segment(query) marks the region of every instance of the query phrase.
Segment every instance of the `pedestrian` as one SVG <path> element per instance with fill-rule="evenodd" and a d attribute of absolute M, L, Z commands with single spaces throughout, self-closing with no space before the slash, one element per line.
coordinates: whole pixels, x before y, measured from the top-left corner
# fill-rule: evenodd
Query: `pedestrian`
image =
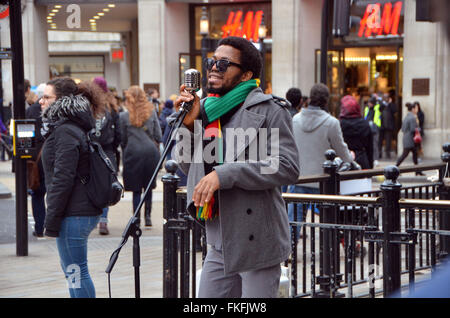
<path fill-rule="evenodd" d="M 122 142 L 123 178 L 125 191 L 133 191 L 133 212 L 135 212 L 141 200 L 142 189 L 146 189 L 155 170 L 160 158 L 159 144 L 162 138 L 157 112 L 154 105 L 148 101 L 143 90 L 138 86 L 131 86 L 126 93 L 126 107 L 128 111 L 120 113 L 120 126 L 122 130 Z M 156 186 L 156 178 L 152 183 L 145 199 L 145 226 L 152 226 L 151 218 L 152 202 L 152 191 Z M 140 210 L 137 215 L 140 223 Z"/>
<path fill-rule="evenodd" d="M 293 87 L 287 91 L 286 95 L 286 99 L 290 102 L 291 106 L 289 109 L 290 112 L 292 117 L 296 115 L 300 110 L 302 105 L 303 100 L 302 97 L 302 93 L 300 89 Z"/>
<path fill-rule="evenodd" d="M 117 172 L 118 170 L 117 154 L 121 139 L 121 133 L 119 117 L 119 108 L 113 94 L 108 90 L 106 80 L 102 77 L 97 77 L 91 82 L 81 82 L 79 85 L 80 92 L 90 101 L 91 105 L 101 103 L 105 105 L 105 114 L 101 118 L 97 118 L 95 124 L 95 130 L 93 136 L 93 140 L 99 142 Z M 99 234 L 104 235 L 109 235 L 108 222 L 108 215 L 109 207 L 105 207 L 99 222 Z"/>
<path fill-rule="evenodd" d="M 374 155 L 373 153 L 374 163 L 374 167 L 378 165 L 378 160 L 380 159 L 380 155 L 378 151 L 378 147 L 381 123 L 381 107 L 379 102 L 375 96 L 372 96 L 369 100 L 367 106 L 364 110 L 364 119 L 368 121 L 372 131 L 373 135 L 373 147 Z"/>
<path fill-rule="evenodd" d="M 38 97 L 31 89 L 31 84 L 29 80 L 25 79 L 24 80 L 24 87 L 25 95 L 26 109 L 33 104 L 37 102 L 38 98 Z"/>
<path fill-rule="evenodd" d="M 355 161 L 360 165 L 362 169 L 373 169 L 373 136 L 368 122 L 362 118 L 361 108 L 356 99 L 350 95 L 346 95 L 341 99 L 340 124 L 344 140 L 350 150 L 355 153 Z"/>
<path fill-rule="evenodd" d="M 89 171 L 89 152 L 86 134 L 94 127 L 96 117 L 103 113 L 102 109 L 92 107 L 87 99 L 81 95 L 77 95 L 78 88 L 75 82 L 69 78 L 59 78 L 48 82 L 41 100 L 43 111 L 43 136 L 45 140 L 43 147 L 42 158 L 47 191 L 47 212 L 44 225 L 45 229 L 44 234 L 50 237 L 56 237 L 61 266 L 68 282 L 70 297 L 75 298 L 95 297 L 95 288 L 89 273 L 87 257 L 87 247 L 88 237 L 99 221 L 102 210 L 94 206 L 89 199 L 87 191 L 79 176 L 87 175 Z M 100 107 L 103 105 L 94 105 Z"/>
<path fill-rule="evenodd" d="M 32 214 L 35 222 L 33 236 L 38 237 L 44 237 L 44 222 L 46 213 L 45 198 L 46 191 L 45 182 L 45 177 L 42 163 L 41 150 L 44 143 L 44 139 L 41 133 L 42 125 L 42 108 L 40 102 L 43 97 L 46 84 L 45 83 L 38 85 L 38 95 L 37 93 L 38 100 L 26 109 L 26 118 L 35 120 L 35 144 L 36 154 L 32 160 L 36 162 L 38 170 L 39 180 L 39 186 L 35 189 L 28 189 L 31 193 Z M 32 172 L 27 169 L 27 173 L 29 174 Z"/>
<path fill-rule="evenodd" d="M 413 162 L 416 166 L 418 164 L 417 155 L 417 148 L 414 142 L 414 136 L 415 132 L 418 127 L 417 118 L 417 107 L 413 104 L 408 102 L 405 106 L 408 108 L 408 112 L 403 121 L 401 129 L 403 133 L 403 152 L 401 156 L 397 159 L 396 166 L 400 165 L 408 155 L 411 151 L 413 158 Z M 416 172 L 416 175 L 425 175 L 421 172 Z"/>
<path fill-rule="evenodd" d="M 395 93 L 391 91 L 389 94 L 384 94 L 383 99 L 381 110 L 382 113 L 381 118 L 382 118 L 381 123 L 379 139 L 378 148 L 378 152 L 381 159 L 382 155 L 382 146 L 384 140 L 385 146 L 385 154 L 387 159 L 391 159 L 391 152 L 392 138 L 394 133 L 395 127 L 395 114 L 397 111 L 397 107 L 393 100 L 393 95 Z"/>
<path fill-rule="evenodd" d="M 323 174 L 323 169 L 322 165 L 325 160 L 324 153 L 329 149 L 335 150 L 336 154 L 345 162 L 351 163 L 354 159 L 354 155 L 349 150 L 346 143 L 344 141 L 340 125 L 338 120 L 327 112 L 330 93 L 328 88 L 325 84 L 317 83 L 311 89 L 309 99 L 309 105 L 305 108 L 293 118 L 293 129 L 295 141 L 299 152 L 299 159 L 300 173 L 302 176 Z M 318 194 L 320 192 L 318 183 L 305 183 L 307 184 L 295 185 L 290 186 L 288 192 L 295 193 Z M 297 204 L 297 221 L 306 221 L 307 211 L 303 211 L 302 204 Z M 289 204 L 288 209 L 289 221 L 295 220 L 294 213 L 294 204 Z M 297 239 L 301 228 L 296 227 Z M 318 213 L 318 209 L 314 206 L 315 213 Z"/>
<path fill-rule="evenodd" d="M 156 112 L 158 116 L 159 117 L 161 113 L 163 105 L 163 102 L 158 98 L 160 98 L 159 91 L 155 88 L 150 88 L 148 91 L 148 99 L 153 105 Z"/>
<path fill-rule="evenodd" d="M 231 36 L 220 40 L 213 56 L 204 60 L 207 70 L 207 89 L 210 97 L 202 99 L 184 91 L 186 85 L 181 85 L 180 94 L 175 103 L 176 110 L 184 102 L 194 101 L 192 109 L 186 117 L 178 136 L 184 136 L 176 145 L 184 149 L 196 140 L 194 134 L 205 130 L 205 136 L 200 136 L 200 142 L 195 142 L 193 151 L 203 155 L 192 163 L 185 155 L 175 151 L 178 163 L 187 176 L 187 208 L 194 217 L 205 222 L 208 249 L 202 270 L 198 294 L 200 298 L 277 297 L 281 273 L 280 263 L 287 260 L 291 252 L 288 220 L 280 189 L 283 184 L 291 184 L 298 179 L 298 154 L 292 134 L 290 115 L 285 102 L 265 94 L 259 86 L 262 63 L 260 53 L 251 42 L 243 38 Z M 234 144 L 233 140 L 241 130 L 252 133 L 243 146 Z M 271 135 L 275 131 L 278 137 L 275 143 Z M 250 145 L 259 144 L 253 154 Z M 246 154 L 254 159 L 241 160 Z M 267 151 L 268 143 L 273 153 Z"/>
<path fill-rule="evenodd" d="M 166 118 L 168 117 L 174 112 L 173 107 L 173 101 L 169 99 L 169 100 L 166 101 L 159 117 L 160 125 L 162 134 L 165 135 L 166 128 L 167 126 L 167 122 Z"/>
<path fill-rule="evenodd" d="M 421 142 L 417 143 L 416 144 L 418 155 L 418 161 L 419 163 L 421 159 L 419 157 L 421 154 L 423 157 L 423 149 L 422 145 L 424 136 L 424 127 L 425 117 L 424 113 L 421 109 L 420 103 L 417 101 L 415 101 L 413 105 L 415 105 L 417 108 L 417 116 L 420 133 L 420 134 L 422 138 Z"/>

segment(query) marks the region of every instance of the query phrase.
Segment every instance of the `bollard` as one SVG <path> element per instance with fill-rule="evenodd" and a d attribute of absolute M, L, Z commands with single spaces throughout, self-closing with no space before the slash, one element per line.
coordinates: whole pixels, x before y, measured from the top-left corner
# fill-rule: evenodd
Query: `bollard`
<path fill-rule="evenodd" d="M 444 152 L 441 156 L 442 161 L 446 163 L 446 167 L 440 170 L 439 179 L 440 183 L 441 183 L 438 189 L 439 195 L 439 200 L 450 200 L 450 143 L 445 143 L 442 148 Z M 450 236 L 440 236 L 439 240 L 440 244 L 439 258 L 442 259 L 446 257 L 450 254 Z M 439 230 L 450 230 L 450 210 L 440 210 L 439 213 Z"/>
<path fill-rule="evenodd" d="M 344 294 L 336 292 L 336 285 L 338 285 L 342 276 L 341 274 L 336 274 L 339 268 L 336 250 L 338 242 L 337 238 L 337 231 L 333 229 L 325 229 L 322 236 L 321 234 L 320 247 L 320 275 L 317 279 L 317 282 L 320 286 L 320 291 L 314 296 L 319 298 L 338 297 L 343 297 Z M 330 149 L 325 152 L 326 161 L 323 164 L 324 173 L 330 176 L 323 184 L 323 194 L 336 195 L 338 190 L 337 177 L 337 170 L 338 166 L 335 162 L 336 154 L 334 150 Z M 321 210 L 320 223 L 337 224 L 336 206 L 326 206 Z"/>
<path fill-rule="evenodd" d="M 177 282 L 178 273 L 177 244 L 177 236 L 176 231 L 170 229 L 169 226 L 168 220 L 177 218 L 177 206 L 176 191 L 178 187 L 178 183 L 180 179 L 175 173 L 178 167 L 177 162 L 170 160 L 166 162 L 165 168 L 167 172 L 162 178 L 163 186 L 163 217 L 164 221 L 163 228 L 163 298 L 176 298 L 178 289 Z"/>
<path fill-rule="evenodd" d="M 401 185 L 397 181 L 400 172 L 397 166 L 389 166 L 384 169 L 385 180 L 380 187 L 383 194 L 382 221 L 383 241 L 383 292 L 385 299 L 401 288 L 401 262 L 400 245 L 391 242 L 392 233 L 397 233 L 401 231 L 400 214 L 400 207 L 399 202 Z"/>

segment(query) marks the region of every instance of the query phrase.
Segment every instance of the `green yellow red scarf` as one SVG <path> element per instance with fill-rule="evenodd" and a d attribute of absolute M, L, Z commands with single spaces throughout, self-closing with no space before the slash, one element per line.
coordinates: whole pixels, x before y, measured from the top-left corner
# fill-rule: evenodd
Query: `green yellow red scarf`
<path fill-rule="evenodd" d="M 207 119 L 204 136 L 206 138 L 218 138 L 218 165 L 223 164 L 223 149 L 224 151 L 223 143 L 222 130 L 220 118 L 244 102 L 250 92 L 255 88 L 259 87 L 260 81 L 259 79 L 252 79 L 248 81 L 242 82 L 226 94 L 223 96 L 208 96 L 204 104 L 204 109 Z M 196 214 L 197 219 L 202 220 L 210 220 L 216 217 L 219 213 L 218 205 L 215 206 L 215 194 L 208 203 L 207 201 L 203 207 L 197 207 Z"/>

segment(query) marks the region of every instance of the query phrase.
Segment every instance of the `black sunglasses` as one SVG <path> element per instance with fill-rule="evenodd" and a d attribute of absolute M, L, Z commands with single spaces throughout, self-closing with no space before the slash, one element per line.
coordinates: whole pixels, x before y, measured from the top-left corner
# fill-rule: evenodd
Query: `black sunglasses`
<path fill-rule="evenodd" d="M 241 65 L 224 59 L 216 60 L 212 58 L 206 58 L 204 61 L 206 67 L 208 71 L 212 71 L 211 70 L 215 64 L 218 71 L 222 73 L 226 72 L 226 71 L 230 65 L 233 65 L 238 67 L 242 69 L 242 67 Z"/>

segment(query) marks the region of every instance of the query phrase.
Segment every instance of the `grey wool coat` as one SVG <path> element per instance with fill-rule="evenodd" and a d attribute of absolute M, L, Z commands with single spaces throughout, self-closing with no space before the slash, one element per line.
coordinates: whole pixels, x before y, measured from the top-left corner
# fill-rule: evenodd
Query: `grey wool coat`
<path fill-rule="evenodd" d="M 417 124 L 416 117 L 412 112 L 408 112 L 403 121 L 401 129 L 403 133 L 403 148 L 408 149 L 414 148 L 415 147 L 414 138 L 415 130 L 418 126 Z"/>
<path fill-rule="evenodd" d="M 224 269 L 226 274 L 256 270 L 279 264 L 287 259 L 291 251 L 290 242 L 290 232 L 287 214 L 280 188 L 282 185 L 295 183 L 299 175 L 298 152 L 292 133 L 292 121 L 287 107 L 269 95 L 265 95 L 259 87 L 250 92 L 245 101 L 222 129 L 225 146 L 224 163 L 213 167 L 218 174 L 220 186 L 218 191 L 219 205 L 219 232 L 224 260 Z M 180 151 L 174 154 L 181 168 L 188 176 L 187 185 L 188 210 L 195 210 L 192 199 L 194 187 L 205 174 L 203 162 L 195 159 L 201 158 L 203 145 L 202 138 L 203 129 L 200 122 L 196 120 L 194 132 L 189 132 L 193 149 L 191 162 L 180 160 Z M 260 147 L 257 156 L 252 156 L 255 144 Z M 226 138 L 234 135 L 238 141 L 233 144 Z M 239 136 L 248 133 L 249 138 L 244 138 L 239 141 Z M 266 143 L 270 145 L 265 149 L 259 146 Z M 178 134 L 177 150 L 180 142 L 180 134 Z M 232 129 L 243 128 L 240 132 Z M 244 161 L 243 155 L 247 156 Z"/>

